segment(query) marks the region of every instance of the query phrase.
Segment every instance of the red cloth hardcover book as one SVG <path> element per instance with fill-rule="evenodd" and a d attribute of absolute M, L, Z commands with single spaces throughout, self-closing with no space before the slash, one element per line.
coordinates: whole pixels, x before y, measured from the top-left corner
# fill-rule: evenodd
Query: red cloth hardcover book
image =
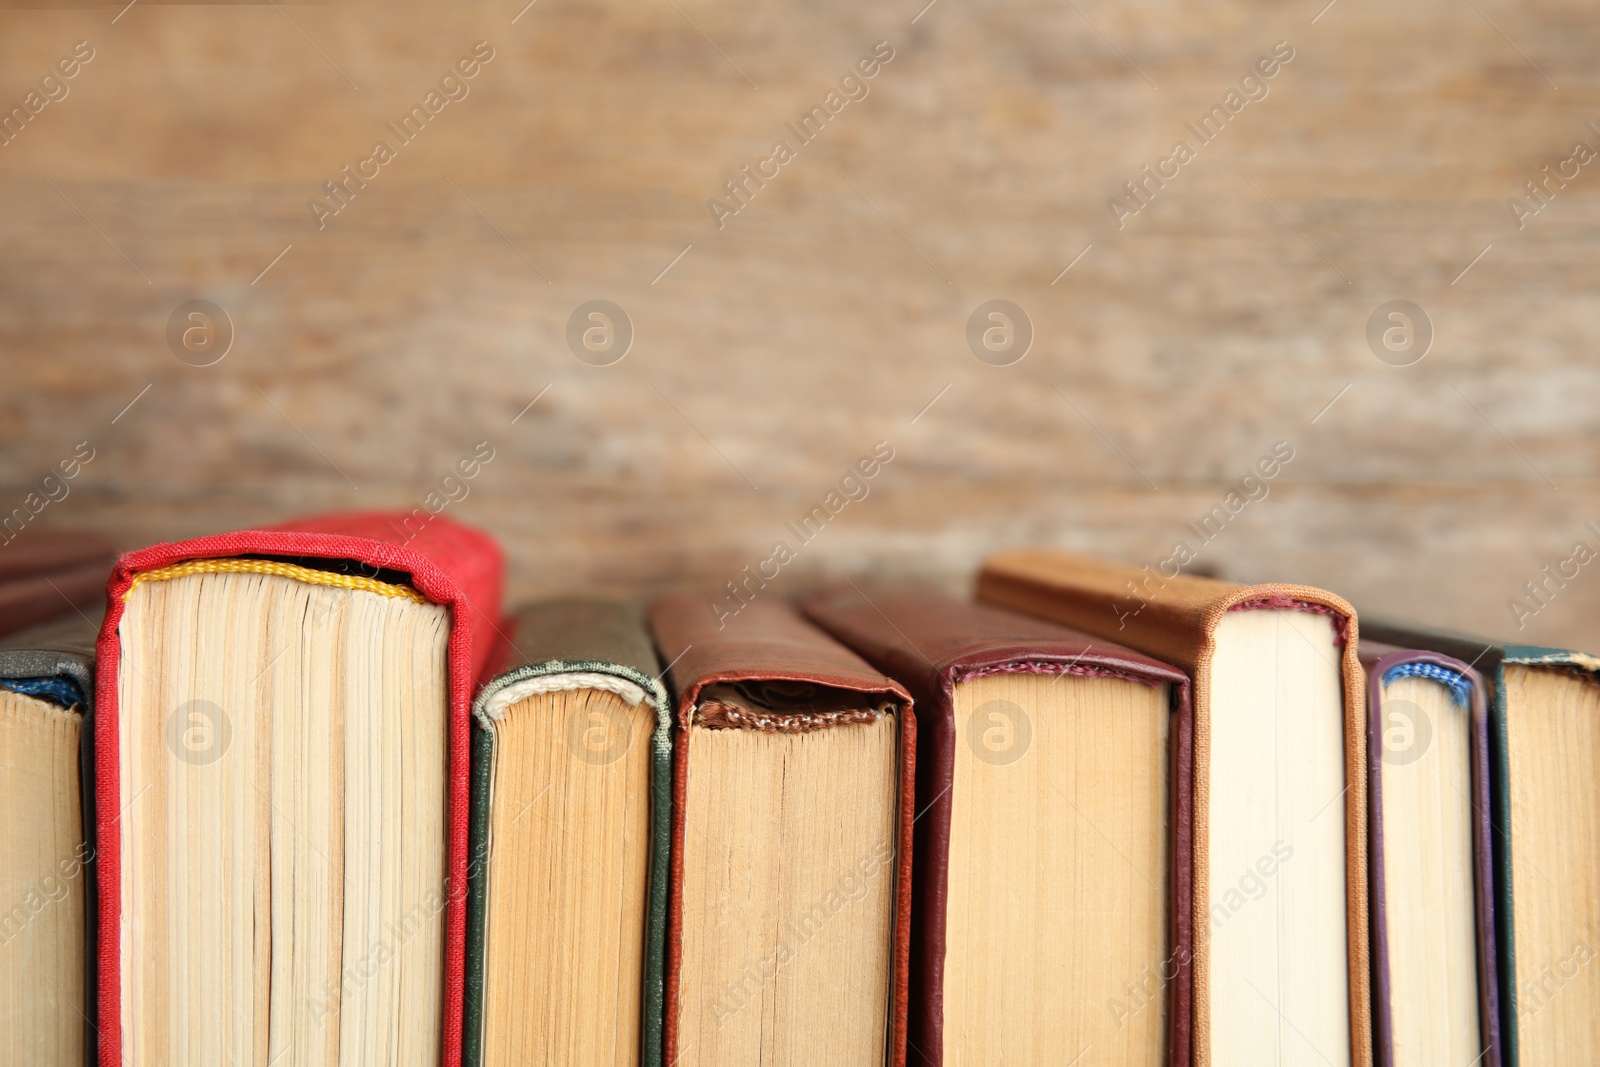
<path fill-rule="evenodd" d="M 351 561 L 367 573 L 409 585 L 415 600 L 445 607 L 449 614 L 445 659 L 447 703 L 444 929 L 442 1009 L 442 1062 L 447 1067 L 460 1064 L 468 854 L 470 701 L 499 639 L 503 561 L 501 550 L 490 535 L 438 516 L 419 529 L 401 525 L 402 513 L 358 512 L 305 518 L 281 525 L 158 544 L 122 555 L 113 570 L 107 588 L 108 606 L 98 642 L 95 731 L 95 786 L 99 849 L 98 1013 L 100 1067 L 120 1067 L 124 1063 L 123 1004 L 123 870 L 119 746 L 124 742 L 124 717 L 119 708 L 125 599 L 142 575 L 193 561 L 232 559 L 296 560 L 311 568 L 321 561 Z"/>

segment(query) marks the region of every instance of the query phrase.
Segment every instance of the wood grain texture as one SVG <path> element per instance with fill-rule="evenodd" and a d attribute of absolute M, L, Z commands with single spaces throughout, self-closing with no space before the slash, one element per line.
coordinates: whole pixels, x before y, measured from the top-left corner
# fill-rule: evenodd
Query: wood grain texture
<path fill-rule="evenodd" d="M 1280 439 L 1296 458 L 1202 550 L 1198 561 L 1231 577 L 1323 583 L 1370 610 L 1523 639 L 1600 649 L 1600 567 L 1582 569 L 1519 629 L 1508 601 L 1582 540 L 1600 549 L 1596 365 L 1600 163 L 1587 165 L 1520 231 L 1505 202 L 1583 141 L 1600 150 L 1596 17 L 1576 0 L 1310 4 L 1129 2 L 850 5 L 606 4 L 508 2 L 450 6 L 160 6 L 0 9 L 0 108 L 18 104 L 79 40 L 95 55 L 0 153 L 0 514 L 18 506 L 85 439 L 96 457 L 22 537 L 69 525 L 101 525 L 125 546 L 336 507 L 415 506 L 482 439 L 495 455 L 446 513 L 487 526 L 509 547 L 513 597 L 579 590 L 649 594 L 691 583 L 715 590 L 788 540 L 797 556 L 763 594 L 790 595 L 840 573 L 920 574 L 959 588 L 987 550 L 1032 540 L 1154 563 Z M 719 231 L 705 203 L 779 139 L 881 40 L 895 57 Z M 308 204 L 483 39 L 495 57 L 320 230 Z M 1107 206 L 1281 40 L 1295 57 L 1120 230 Z M 1409 368 L 1380 363 L 1364 340 L 1369 314 L 1396 297 L 1420 303 L 1437 330 L 1430 354 Z M 173 309 L 195 298 L 223 306 L 237 333 L 226 359 L 201 369 L 175 359 L 164 336 Z M 1036 330 L 1027 358 L 1007 368 L 979 362 L 964 337 L 973 309 L 996 297 L 1020 304 Z M 574 308 L 599 297 L 626 308 L 636 335 L 626 359 L 606 368 L 580 362 L 564 337 Z M 881 439 L 895 458 L 810 544 L 785 532 Z"/>

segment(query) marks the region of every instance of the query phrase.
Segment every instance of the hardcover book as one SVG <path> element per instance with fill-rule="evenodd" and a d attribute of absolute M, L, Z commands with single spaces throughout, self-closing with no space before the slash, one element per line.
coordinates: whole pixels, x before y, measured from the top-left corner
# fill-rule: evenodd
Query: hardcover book
<path fill-rule="evenodd" d="M 1364 639 L 1358 651 L 1368 675 L 1371 908 L 1373 939 L 1375 1056 L 1379 1067 L 1408 1067 L 1457 1062 L 1500 1067 L 1500 1055 L 1490 819 L 1487 688 L 1480 674 L 1461 661 L 1438 653 L 1400 648 Z"/>
<path fill-rule="evenodd" d="M 687 594 L 655 603 L 649 617 L 675 698 L 673 803 L 663 1055 L 673 1067 L 756 1063 L 776 1065 L 850 1064 L 854 1067 L 904 1064 L 915 728 L 907 691 L 779 602 L 755 599 L 722 627 L 705 597 Z"/>
<path fill-rule="evenodd" d="M 4 1064 L 84 1064 L 94 1053 L 92 1014 L 93 860 L 92 787 L 90 731 L 95 618 L 72 610 L 61 619 L 0 639 L 0 858 L 0 1060 Z"/>
<path fill-rule="evenodd" d="M 1179 667 L 1192 678 L 1194 713 L 1194 977 L 1192 1051 L 1195 1067 L 1274 1063 L 1288 1067 L 1367 1067 L 1372 1061 L 1367 849 L 1367 715 L 1355 613 L 1345 601 L 1323 590 L 1297 585 L 1244 585 L 1106 562 L 1049 550 L 1016 550 L 989 558 L 979 577 L 978 598 L 1048 618 L 1124 644 Z"/>
<path fill-rule="evenodd" d="M 1471 665 L 1489 681 L 1493 696 L 1488 709 L 1491 816 L 1495 863 L 1495 916 L 1502 1055 L 1506 1067 L 1542 1067 L 1592 1061 L 1600 1042 L 1600 978 L 1593 964 L 1600 951 L 1600 740 L 1600 657 L 1563 649 L 1489 642 L 1474 637 L 1374 622 L 1372 635 L 1393 645 L 1433 650 Z"/>
<path fill-rule="evenodd" d="M 1192 939 L 1192 720 L 1188 680 L 1182 672 L 1112 642 L 1029 616 L 915 589 L 863 591 L 849 586 L 805 599 L 805 614 L 911 691 L 918 724 L 918 768 L 913 885 L 909 1059 L 915 1064 L 1055 1064 L 1085 1055 L 1087 1062 L 1188 1067 Z"/>
<path fill-rule="evenodd" d="M 350 513 L 147 548 L 121 557 L 112 575 L 98 649 L 95 777 L 99 854 L 99 1050 L 101 1067 L 252 1065 L 460 1064 L 465 941 L 470 699 L 489 655 L 500 612 L 501 553 L 489 536 L 439 517 L 408 537 L 382 513 Z"/>
<path fill-rule="evenodd" d="M 672 783 L 669 704 L 642 614 L 629 605 L 587 600 L 536 603 L 517 614 L 511 636 L 514 661 L 482 688 L 474 704 L 473 857 L 469 911 L 464 1060 L 469 1067 L 517 1067 L 528 1062 L 661 1067 L 661 1024 Z"/>

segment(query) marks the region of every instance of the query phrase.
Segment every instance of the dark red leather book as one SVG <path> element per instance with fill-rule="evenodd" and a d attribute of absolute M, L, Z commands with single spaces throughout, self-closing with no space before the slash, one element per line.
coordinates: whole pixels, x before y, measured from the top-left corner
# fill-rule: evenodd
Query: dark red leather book
<path fill-rule="evenodd" d="M 172 1062 L 166 1041 L 180 1040 L 211 1062 L 267 1062 L 309 1040 L 339 1056 L 339 1041 L 359 1042 L 373 992 L 402 979 L 399 960 L 417 952 L 439 981 L 431 992 L 411 986 L 402 1014 L 436 1035 L 425 1058 L 453 1067 L 460 1061 L 467 876 L 470 700 L 493 648 L 501 615 L 502 553 L 489 535 L 438 516 L 419 529 L 383 512 L 340 514 L 150 547 L 123 555 L 112 571 L 97 652 L 95 772 L 99 852 L 99 1063 Z M 187 990 L 187 1016 L 177 1014 L 179 994 L 129 976 L 158 956 L 177 982 L 222 952 L 228 901 L 181 903 L 190 879 L 220 878 L 218 897 L 240 894 L 255 917 L 254 962 L 224 967 L 216 989 Z M 235 1028 L 297 964 L 272 960 L 270 946 L 341 891 L 344 959 L 303 961 L 314 996 Z M 361 850 L 406 849 L 429 834 L 441 844 L 443 883 L 423 851 L 416 882 L 351 883 L 365 862 Z M 299 792 L 280 792 L 280 777 L 330 763 L 329 776 L 295 789 L 321 788 L 335 797 L 322 822 L 295 815 Z M 406 798 L 373 815 L 369 844 L 353 814 L 381 802 L 350 791 L 368 773 Z M 168 880 L 158 864 L 140 863 L 152 840 L 170 841 L 188 877 Z M 316 882 L 311 893 L 292 897 L 278 883 L 276 872 L 293 862 L 293 874 Z M 213 813 L 213 791 L 244 798 L 232 823 Z M 229 708 L 195 695 L 210 676 L 235 697 Z M 387 893 L 409 908 L 396 922 L 373 910 Z M 222 615 L 212 601 L 226 591 L 245 606 Z M 174 1031 L 148 1023 L 169 1009 L 151 997 L 169 997 Z M 276 752 L 277 730 L 296 743 L 289 753 Z M 160 677 L 147 676 L 157 656 L 167 667 Z M 161 942 L 163 928 L 188 940 Z M 435 723 L 444 737 L 419 736 Z M 284 664 L 305 661 L 298 674 Z"/>
<path fill-rule="evenodd" d="M 911 1062 L 929 1067 L 949 1063 L 1070 1061 L 1087 1042 L 1110 1062 L 1188 1065 L 1192 946 L 1192 715 L 1188 677 L 1181 671 L 1109 641 L 1038 619 L 920 589 L 861 589 L 851 585 L 804 599 L 801 610 L 879 669 L 901 680 L 913 694 L 919 736 L 909 1039 Z M 1123 909 L 1133 912 L 1132 939 L 1116 928 Z M 1167 868 L 1165 880 L 1142 868 L 1152 855 Z M 1048 868 L 1064 860 L 1070 875 L 1059 879 Z M 1072 1046 L 1045 1044 L 1055 1028 Z M 989 847 L 1003 833 L 1005 847 Z"/>
<path fill-rule="evenodd" d="M 684 595 L 655 603 L 648 614 L 675 701 L 674 778 L 663 1055 L 666 1064 L 795 1063 L 904 1064 L 916 727 L 906 690 L 775 599 L 750 602 L 734 618 L 721 620 L 704 596 Z"/>

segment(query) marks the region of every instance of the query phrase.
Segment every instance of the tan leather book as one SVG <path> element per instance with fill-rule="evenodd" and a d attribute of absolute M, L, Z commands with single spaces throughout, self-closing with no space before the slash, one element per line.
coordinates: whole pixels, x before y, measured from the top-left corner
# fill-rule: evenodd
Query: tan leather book
<path fill-rule="evenodd" d="M 1177 665 L 1192 677 L 1194 708 L 1194 1064 L 1198 1067 L 1272 1063 L 1285 1067 L 1368 1067 L 1373 1062 L 1368 910 L 1365 683 L 1357 652 L 1357 621 L 1350 604 L 1326 591 L 1300 585 L 1245 585 L 1120 564 L 1050 550 L 1028 549 L 1003 552 L 986 561 L 978 582 L 978 598 L 1060 622 Z"/>

